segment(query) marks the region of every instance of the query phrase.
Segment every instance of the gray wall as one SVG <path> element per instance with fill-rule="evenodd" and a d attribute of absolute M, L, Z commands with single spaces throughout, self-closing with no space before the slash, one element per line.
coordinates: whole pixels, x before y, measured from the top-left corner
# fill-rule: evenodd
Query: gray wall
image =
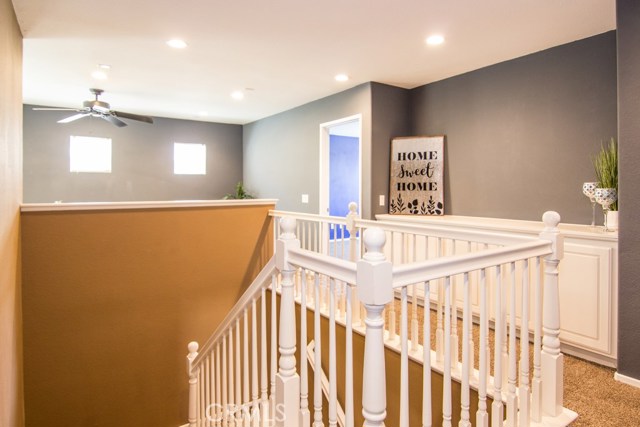
<path fill-rule="evenodd" d="M 101 119 L 87 118 L 66 124 L 57 124 L 57 120 L 69 116 L 68 112 L 33 111 L 31 105 L 24 105 L 24 199 L 25 203 L 62 201 L 66 202 L 85 201 L 130 201 L 208 199 L 218 199 L 233 191 L 236 183 L 242 179 L 242 126 L 162 118 L 156 118 L 153 125 L 131 121 L 127 127 L 118 128 Z M 69 135 L 107 137 L 112 139 L 112 174 L 69 173 Z M 173 142 L 199 143 L 207 145 L 207 175 L 173 175 Z"/>
<path fill-rule="evenodd" d="M 362 114 L 363 198 L 362 214 L 366 216 L 370 213 L 371 197 L 371 89 L 368 83 L 249 124 L 244 126 L 243 137 L 244 164 L 243 168 L 245 185 L 261 198 L 278 198 L 278 209 L 315 213 L 319 213 L 319 162 L 320 124 L 357 114 Z M 301 194 L 309 194 L 309 204 L 301 203 Z"/>
<path fill-rule="evenodd" d="M 587 198 L 581 194 L 581 182 L 595 180 L 590 156 L 597 152 L 601 142 L 617 135 L 616 120 L 616 46 L 615 31 L 557 47 L 461 75 L 412 90 L 413 134 L 446 135 L 445 150 L 445 210 L 446 214 L 535 220 L 539 220 L 545 210 L 554 209 L 561 214 L 563 222 L 591 223 L 591 208 Z"/>
<path fill-rule="evenodd" d="M 619 122 L 619 189 L 620 193 L 619 272 L 619 328 L 618 371 L 624 375 L 640 379 L 640 282 L 640 222 L 637 217 L 640 210 L 640 53 L 640 3 L 636 0 L 617 0 L 617 6 Z"/>
<path fill-rule="evenodd" d="M 390 143 L 394 137 L 411 135 L 410 92 L 409 90 L 378 83 L 371 83 L 372 93 L 372 173 L 371 177 L 372 187 L 372 213 L 377 214 L 388 213 L 389 178 L 390 172 Z M 379 206 L 379 195 L 385 195 L 385 206 Z"/>

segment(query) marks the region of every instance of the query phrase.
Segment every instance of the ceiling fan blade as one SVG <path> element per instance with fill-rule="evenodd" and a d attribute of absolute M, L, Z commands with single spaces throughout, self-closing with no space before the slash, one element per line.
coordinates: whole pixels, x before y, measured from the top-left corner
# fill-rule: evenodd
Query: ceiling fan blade
<path fill-rule="evenodd" d="M 58 123 L 68 123 L 79 119 L 89 115 L 89 113 L 80 113 L 75 115 L 67 117 L 67 118 L 59 120 Z"/>
<path fill-rule="evenodd" d="M 127 124 L 113 115 L 109 114 L 104 114 L 106 115 L 101 115 L 101 118 L 119 127 L 123 127 L 127 126 Z"/>
<path fill-rule="evenodd" d="M 112 115 L 113 114 L 118 117 L 128 119 L 135 120 L 151 124 L 153 124 L 153 120 L 151 117 L 129 113 L 122 112 L 118 111 L 112 111 Z"/>
<path fill-rule="evenodd" d="M 49 108 L 45 107 L 35 107 L 31 109 L 35 111 L 82 111 L 84 110 L 79 110 L 76 108 L 61 108 L 53 107 Z"/>

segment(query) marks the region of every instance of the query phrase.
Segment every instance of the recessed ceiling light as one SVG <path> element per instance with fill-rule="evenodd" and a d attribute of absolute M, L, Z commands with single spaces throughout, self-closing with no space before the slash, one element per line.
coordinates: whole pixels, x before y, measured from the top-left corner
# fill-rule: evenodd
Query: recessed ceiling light
<path fill-rule="evenodd" d="M 111 68 L 111 66 L 107 64 L 98 64 L 98 68 L 100 68 L 106 70 L 110 70 Z"/>
<path fill-rule="evenodd" d="M 198 116 L 203 117 L 204 117 L 208 116 L 208 112 L 206 111 L 200 111 L 199 113 L 198 111 Z"/>
<path fill-rule="evenodd" d="M 187 43 L 184 41 L 180 39 L 171 39 L 166 42 L 167 45 L 173 48 L 178 49 L 183 49 L 187 47 Z"/>
<path fill-rule="evenodd" d="M 335 76 L 335 80 L 340 82 L 344 82 L 349 80 L 349 76 L 346 74 L 338 74 Z"/>
<path fill-rule="evenodd" d="M 242 100 L 244 98 L 244 94 L 243 92 L 238 90 L 231 93 L 231 97 L 234 99 L 238 100 Z"/>
<path fill-rule="evenodd" d="M 426 43 L 433 46 L 438 45 L 444 43 L 444 36 L 443 36 L 439 34 L 435 34 L 430 36 L 426 39 Z"/>

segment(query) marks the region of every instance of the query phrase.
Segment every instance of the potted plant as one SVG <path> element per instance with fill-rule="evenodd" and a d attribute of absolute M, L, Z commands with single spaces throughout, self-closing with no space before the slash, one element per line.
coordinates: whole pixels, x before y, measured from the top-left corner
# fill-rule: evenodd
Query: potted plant
<path fill-rule="evenodd" d="M 255 197 L 254 196 L 246 192 L 242 181 L 241 181 L 236 184 L 236 186 L 235 193 L 230 193 L 226 195 L 225 195 L 223 199 L 252 199 Z"/>
<path fill-rule="evenodd" d="M 618 154 L 616 140 L 612 137 L 608 144 L 602 144 L 601 149 L 597 155 L 592 159 L 599 188 L 615 190 L 616 200 L 605 209 L 607 217 L 606 222 L 607 228 L 615 230 L 618 226 L 618 205 L 617 201 L 618 181 Z"/>

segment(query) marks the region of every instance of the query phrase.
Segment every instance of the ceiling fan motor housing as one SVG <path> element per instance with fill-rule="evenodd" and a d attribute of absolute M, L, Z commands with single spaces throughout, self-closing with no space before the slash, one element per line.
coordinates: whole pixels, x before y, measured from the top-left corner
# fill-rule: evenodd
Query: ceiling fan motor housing
<path fill-rule="evenodd" d="M 110 107 L 109 103 L 97 100 L 92 100 L 88 101 L 84 101 L 82 105 L 86 108 L 92 109 L 102 113 L 107 113 L 110 111 Z"/>

